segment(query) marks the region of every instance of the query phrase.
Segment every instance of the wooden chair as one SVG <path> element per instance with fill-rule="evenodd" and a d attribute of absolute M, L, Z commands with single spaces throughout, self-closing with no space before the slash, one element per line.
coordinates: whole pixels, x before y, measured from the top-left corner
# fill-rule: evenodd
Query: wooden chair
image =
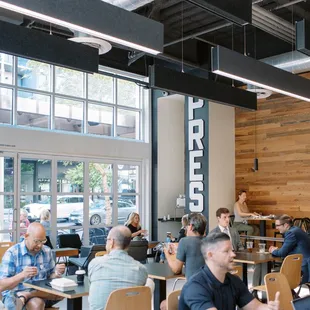
<path fill-rule="evenodd" d="M 181 293 L 181 290 L 175 290 L 177 291 L 173 291 L 168 295 L 167 300 L 167 310 L 178 310 L 179 297 Z"/>
<path fill-rule="evenodd" d="M 293 308 L 291 302 L 293 299 L 292 293 L 288 281 L 286 277 L 283 273 L 268 273 L 270 274 L 266 274 L 264 278 L 266 286 L 267 292 L 267 297 L 268 301 L 273 301 L 275 298 L 276 292 L 280 291 L 280 309 L 289 310 L 293 310 Z"/>
<path fill-rule="evenodd" d="M 231 271 L 229 272 L 232 274 L 238 276 L 242 281 L 242 266 L 240 265 L 235 265 L 234 269 Z"/>
<path fill-rule="evenodd" d="M 107 254 L 107 251 L 100 251 L 96 253 L 95 256 L 96 257 L 98 257 L 103 256 Z"/>
<path fill-rule="evenodd" d="M 284 260 L 280 270 L 280 273 L 285 275 L 288 281 L 290 287 L 292 291 L 297 287 L 300 285 L 301 275 L 302 254 L 291 254 L 293 255 L 288 255 Z M 265 285 L 261 285 L 259 286 L 253 287 L 253 291 L 266 291 L 266 287 Z"/>
<path fill-rule="evenodd" d="M 16 243 L 12 242 L 0 242 L 0 263 L 2 260 L 2 258 L 7 250 Z"/>
<path fill-rule="evenodd" d="M 146 286 L 136 286 L 138 287 L 133 287 L 115 290 L 110 294 L 106 305 L 105 310 L 113 310 L 117 309 L 128 310 L 136 310 L 139 305 L 143 305 L 144 310 L 152 310 L 152 298 L 151 289 Z"/>

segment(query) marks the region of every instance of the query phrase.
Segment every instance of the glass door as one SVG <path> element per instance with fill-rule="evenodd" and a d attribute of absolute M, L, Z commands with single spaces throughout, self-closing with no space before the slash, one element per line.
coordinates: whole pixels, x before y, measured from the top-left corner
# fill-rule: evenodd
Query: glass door
<path fill-rule="evenodd" d="M 8 153 L 0 152 L 0 242 L 12 241 L 16 241 L 15 231 L 16 223 L 16 212 L 17 208 L 16 204 L 17 200 L 16 196 L 17 190 L 17 183 L 16 170 L 17 164 L 16 155 Z"/>

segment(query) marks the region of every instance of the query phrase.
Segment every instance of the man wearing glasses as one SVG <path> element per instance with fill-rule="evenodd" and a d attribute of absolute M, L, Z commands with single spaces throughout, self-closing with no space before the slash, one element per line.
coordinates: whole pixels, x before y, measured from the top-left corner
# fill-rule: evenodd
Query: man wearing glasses
<path fill-rule="evenodd" d="M 279 250 L 277 247 L 271 246 L 268 251 L 274 256 L 279 257 L 285 257 L 292 254 L 303 254 L 302 269 L 303 274 L 302 283 L 306 283 L 310 281 L 309 272 L 308 268 L 310 268 L 310 239 L 308 235 L 299 227 L 293 226 L 293 222 L 292 218 L 288 215 L 284 214 L 284 215 L 278 217 L 275 222 L 275 226 L 284 237 L 284 241 L 283 245 Z"/>
<path fill-rule="evenodd" d="M 13 246 L 7 250 L 3 257 L 0 272 L 0 292 L 2 290 L 3 302 L 7 310 L 32 309 L 43 309 L 51 306 L 62 299 L 57 296 L 25 288 L 22 282 L 33 282 L 46 279 L 61 277 L 65 270 L 65 264 L 59 264 L 55 265 L 50 248 L 44 245 L 47 241 L 44 227 L 39 223 L 31 223 L 28 228 L 23 241 Z"/>

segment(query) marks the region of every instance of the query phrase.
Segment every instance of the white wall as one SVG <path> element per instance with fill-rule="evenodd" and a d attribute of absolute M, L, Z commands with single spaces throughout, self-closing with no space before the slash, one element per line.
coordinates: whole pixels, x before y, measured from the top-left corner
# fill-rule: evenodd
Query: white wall
<path fill-rule="evenodd" d="M 84 158 L 121 160 L 123 162 L 134 163 L 136 162 L 141 163 L 142 169 L 140 174 L 142 186 L 141 193 L 142 198 L 141 203 L 142 208 L 141 212 L 142 224 L 144 228 L 150 230 L 151 198 L 150 192 L 151 184 L 151 147 L 150 143 L 142 143 L 144 142 L 90 136 L 38 130 L 33 130 L 25 128 L 17 128 L 6 126 L 0 126 L 0 151 L 15 153 L 42 154 L 46 154 Z"/>
<path fill-rule="evenodd" d="M 215 213 L 218 208 L 225 207 L 232 210 L 235 199 L 235 108 L 209 102 L 209 230 L 213 229 L 217 224 Z"/>
<path fill-rule="evenodd" d="M 2 126 L 4 127 L 0 127 L 0 151 L 6 151 L 21 152 L 68 155 L 69 156 L 98 157 L 126 159 L 150 159 L 150 145 L 142 142 L 108 138 L 82 135 L 53 132 L 10 127 Z"/>
<path fill-rule="evenodd" d="M 185 190 L 185 162 L 184 119 L 184 96 L 176 95 L 158 98 L 158 216 L 161 218 L 166 215 L 174 216 L 176 200 L 179 194 L 184 194 Z M 180 223 L 174 222 L 167 222 L 163 223 L 159 222 L 158 229 L 158 240 L 165 240 L 166 232 L 170 230 L 175 236 L 181 227 Z M 183 210 L 177 210 L 177 217 L 184 215 Z"/>

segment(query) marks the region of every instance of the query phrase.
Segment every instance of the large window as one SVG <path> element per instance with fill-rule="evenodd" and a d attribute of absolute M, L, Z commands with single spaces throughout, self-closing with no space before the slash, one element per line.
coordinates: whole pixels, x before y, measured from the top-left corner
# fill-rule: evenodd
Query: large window
<path fill-rule="evenodd" d="M 0 159 L 0 241 L 20 241 L 23 237 L 30 222 L 37 221 L 44 224 L 47 233 L 55 244 L 59 234 L 78 233 L 85 244 L 96 244 L 105 242 L 110 227 L 118 224 L 123 225 L 127 220 L 131 212 L 136 211 L 141 213 L 140 207 L 141 169 L 140 163 L 133 164 L 116 160 L 112 161 L 93 159 L 63 158 L 56 156 L 46 156 L 19 154 L 12 156 L 1 154 Z"/>
<path fill-rule="evenodd" d="M 146 135 L 143 130 L 145 121 L 143 112 L 147 110 L 148 100 L 148 92 L 144 90 L 140 84 L 143 79 L 121 76 L 112 72 L 103 71 L 99 74 L 89 74 L 28 59 L 0 53 L 0 124 L 7 124 L 32 127 L 48 130 L 53 130 L 100 136 L 118 137 L 128 139 L 143 140 Z"/>

